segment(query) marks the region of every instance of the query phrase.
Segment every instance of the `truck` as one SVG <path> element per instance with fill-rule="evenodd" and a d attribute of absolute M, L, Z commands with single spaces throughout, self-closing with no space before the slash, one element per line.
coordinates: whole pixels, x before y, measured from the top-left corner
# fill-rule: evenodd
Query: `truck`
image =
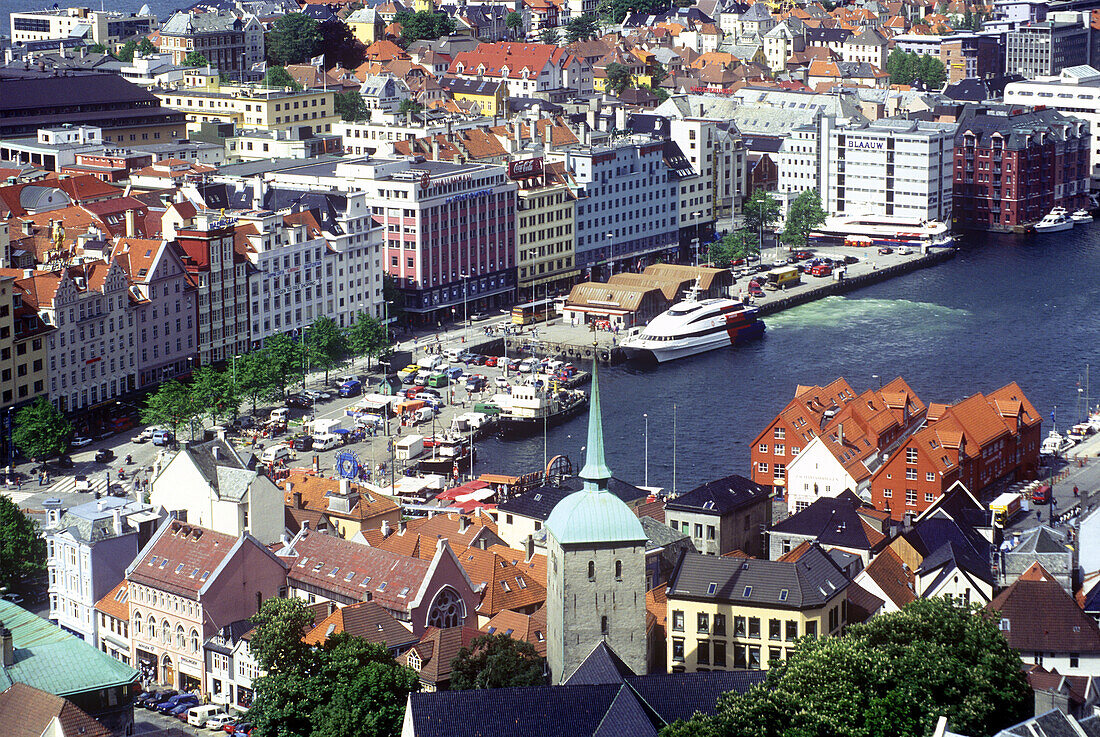
<path fill-rule="evenodd" d="M 333 433 L 334 430 L 342 427 L 342 418 L 318 418 L 304 424 L 304 430 L 315 437 L 320 435 Z"/>
<path fill-rule="evenodd" d="M 777 290 L 786 288 L 800 283 L 801 278 L 801 274 L 796 266 L 784 266 L 772 270 L 768 272 L 765 288 L 771 290 Z"/>
<path fill-rule="evenodd" d="M 395 444 L 395 455 L 397 460 L 410 460 L 421 454 L 424 449 L 424 437 L 420 435 L 410 435 L 399 439 Z"/>
<path fill-rule="evenodd" d="M 993 523 L 995 527 L 1003 528 L 1013 521 L 1020 514 L 1028 511 L 1027 500 L 1023 494 L 1006 492 L 1001 494 L 989 504 L 989 508 L 993 514 Z"/>

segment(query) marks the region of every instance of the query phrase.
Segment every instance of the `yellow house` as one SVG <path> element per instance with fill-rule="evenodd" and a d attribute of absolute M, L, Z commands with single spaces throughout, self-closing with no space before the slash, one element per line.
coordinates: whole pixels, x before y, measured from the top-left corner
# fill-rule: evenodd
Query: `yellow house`
<path fill-rule="evenodd" d="M 197 129 L 200 122 L 234 122 L 238 128 L 253 128 L 263 130 L 298 130 L 308 126 L 313 133 L 330 133 L 333 125 L 341 119 L 335 108 L 335 90 L 311 89 L 296 91 L 289 88 L 266 88 L 254 85 L 220 84 L 216 76 L 197 73 L 191 75 L 192 85 L 152 90 L 163 106 L 185 112 L 189 129 Z"/>
<path fill-rule="evenodd" d="M 776 561 L 688 554 L 681 560 L 667 586 L 667 662 L 671 672 L 719 670 L 768 669 L 770 662 L 787 658 L 799 637 L 839 634 L 847 624 L 847 587 L 850 581 L 844 571 L 816 544 L 805 543 Z"/>
<path fill-rule="evenodd" d="M 502 83 L 488 80 L 475 80 L 452 77 L 444 77 L 439 80 L 455 101 L 470 101 L 478 103 L 481 109 L 481 115 L 486 116 L 507 115 L 507 85 Z"/>
<path fill-rule="evenodd" d="M 613 63 L 621 64 L 630 70 L 632 86 L 651 85 L 652 77 L 647 68 L 645 63 L 632 53 L 626 53 L 617 47 L 593 64 L 593 89 L 597 92 L 605 92 L 607 88 L 607 76 L 606 71 L 608 66 Z"/>
<path fill-rule="evenodd" d="M 349 15 L 345 21 L 355 38 L 366 46 L 370 46 L 382 37 L 382 31 L 384 24 L 374 8 L 360 8 Z"/>

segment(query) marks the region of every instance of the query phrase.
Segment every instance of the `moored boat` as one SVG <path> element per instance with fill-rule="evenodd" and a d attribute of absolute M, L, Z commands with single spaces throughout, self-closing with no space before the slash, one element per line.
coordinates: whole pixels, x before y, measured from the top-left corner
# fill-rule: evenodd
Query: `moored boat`
<path fill-rule="evenodd" d="M 1068 212 L 1063 207 L 1055 207 L 1033 227 L 1038 232 L 1055 232 L 1069 230 L 1073 228 L 1074 222 L 1069 216 Z"/>
<path fill-rule="evenodd" d="M 1088 210 L 1084 209 L 1078 209 L 1072 213 L 1071 220 L 1075 223 L 1088 223 L 1092 222 L 1094 218 Z"/>

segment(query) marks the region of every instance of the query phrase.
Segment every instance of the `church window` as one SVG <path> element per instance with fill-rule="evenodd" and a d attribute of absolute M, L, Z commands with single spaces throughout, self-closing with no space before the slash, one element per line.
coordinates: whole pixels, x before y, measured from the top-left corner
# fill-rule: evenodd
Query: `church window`
<path fill-rule="evenodd" d="M 609 635 L 609 621 L 607 616 L 601 616 L 601 635 Z"/>
<path fill-rule="evenodd" d="M 438 594 L 428 614 L 427 625 L 439 628 L 447 628 L 461 625 L 464 620 L 464 605 L 461 598 L 453 588 L 445 587 Z"/>

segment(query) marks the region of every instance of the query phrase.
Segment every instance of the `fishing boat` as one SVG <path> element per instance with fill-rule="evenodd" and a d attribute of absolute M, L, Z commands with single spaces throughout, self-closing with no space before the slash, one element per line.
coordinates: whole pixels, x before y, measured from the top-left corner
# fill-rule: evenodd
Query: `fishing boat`
<path fill-rule="evenodd" d="M 582 411 L 588 404 L 587 394 L 582 390 L 562 388 L 557 382 L 537 382 L 513 386 L 510 395 L 495 395 L 492 401 L 500 403 L 501 411 L 498 417 L 499 433 L 504 436 L 530 434 L 540 431 L 545 427 L 555 426 Z"/>
<path fill-rule="evenodd" d="M 433 452 L 430 457 L 417 461 L 417 468 L 421 473 L 428 474 L 453 475 L 469 472 L 472 463 L 476 460 L 476 450 L 468 438 L 448 432 L 434 438 Z"/>
<path fill-rule="evenodd" d="M 1062 435 L 1055 430 L 1051 430 L 1047 437 L 1043 441 L 1040 448 L 1040 455 L 1059 455 L 1065 452 L 1074 446 L 1075 442 L 1071 439 Z"/>

